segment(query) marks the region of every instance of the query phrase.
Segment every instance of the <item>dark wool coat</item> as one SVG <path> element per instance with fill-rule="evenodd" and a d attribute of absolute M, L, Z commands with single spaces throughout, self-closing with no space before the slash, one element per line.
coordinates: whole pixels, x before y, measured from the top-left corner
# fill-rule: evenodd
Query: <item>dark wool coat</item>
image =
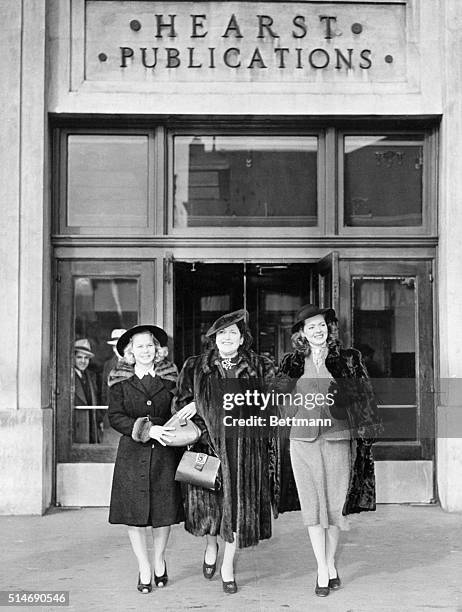
<path fill-rule="evenodd" d="M 330 412 L 336 418 L 348 418 L 351 435 L 351 457 L 349 487 L 342 512 L 345 515 L 376 509 L 374 464 L 372 453 L 372 445 L 376 436 L 380 433 L 381 427 L 372 387 L 369 381 L 366 369 L 362 362 L 360 352 L 354 349 L 342 349 L 334 343 L 329 349 L 325 363 L 328 370 L 335 379 L 335 384 L 331 387 L 335 397 L 335 403 Z M 290 461 L 287 439 L 285 444 L 281 442 L 281 489 L 279 511 L 296 510 L 300 508 Z M 297 379 L 303 374 L 305 355 L 301 352 L 286 354 L 281 363 L 279 377 L 285 377 L 295 385 Z"/>
<path fill-rule="evenodd" d="M 193 419 L 204 433 L 195 450 L 203 450 L 213 455 L 212 447 L 221 461 L 221 489 L 216 492 L 193 486 L 187 484 L 185 503 L 185 528 L 191 533 L 198 536 L 219 534 L 227 542 L 233 542 L 232 515 L 232 499 L 237 499 L 237 546 L 243 548 L 257 544 L 259 540 L 271 538 L 271 504 L 274 486 L 276 451 L 273 438 L 266 432 L 255 427 L 240 427 L 237 442 L 237 490 L 231 491 L 231 476 L 226 447 L 226 430 L 223 419 L 226 414 L 214 391 L 226 377 L 216 350 L 202 355 L 189 358 L 185 363 L 179 377 L 176 404 L 177 411 L 194 399 L 198 413 Z M 239 353 L 236 384 L 246 388 L 263 389 L 274 374 L 273 364 L 266 358 L 241 349 Z M 249 416 L 249 406 L 243 406 L 232 416 Z"/>
<path fill-rule="evenodd" d="M 83 375 L 87 379 L 91 397 L 91 403 L 89 404 L 86 398 L 81 379 L 77 373 L 75 373 L 74 378 L 74 405 L 98 405 L 97 387 L 96 378 L 95 374 L 88 370 L 84 370 Z"/>
<path fill-rule="evenodd" d="M 112 385 L 109 390 L 109 422 L 114 429 L 123 434 L 120 439 L 114 471 L 110 507 L 109 522 L 138 526 L 150 525 L 157 527 L 173 524 L 182 520 L 181 489 L 174 479 L 179 457 L 178 449 L 171 447 L 165 447 L 153 440 L 146 443 L 137 442 L 132 439 L 132 429 L 137 418 L 148 416 L 153 425 L 163 425 L 171 416 L 171 404 L 175 383 L 157 376 L 152 379 L 148 393 L 137 376 L 133 376 Z"/>
<path fill-rule="evenodd" d="M 102 425 L 105 414 L 105 410 L 92 409 L 90 410 L 74 410 L 73 421 L 73 440 L 77 443 L 100 443 L 103 439 L 103 434 Z M 99 404 L 98 398 L 96 376 L 94 372 L 87 369 L 81 374 L 86 378 L 91 399 L 88 403 L 82 382 L 82 380 L 75 370 L 74 374 L 74 406 L 95 406 Z"/>

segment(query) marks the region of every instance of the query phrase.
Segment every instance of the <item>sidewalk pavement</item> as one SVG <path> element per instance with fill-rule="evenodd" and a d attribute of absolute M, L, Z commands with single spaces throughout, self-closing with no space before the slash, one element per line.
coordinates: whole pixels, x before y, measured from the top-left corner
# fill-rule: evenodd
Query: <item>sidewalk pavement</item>
<path fill-rule="evenodd" d="M 124 526 L 108 525 L 106 508 L 55 510 L 42 517 L 0 517 L 0 589 L 49 590 L 70 590 L 70 605 L 65 610 L 83 612 L 176 611 L 198 610 L 202 612 L 221 610 L 247 612 L 283 610 L 323 612 L 428 611 L 442 610 L 462 612 L 462 514 L 447 514 L 435 506 L 380 505 L 377 512 L 353 516 L 350 531 L 342 534 L 338 557 L 338 569 L 343 582 L 343 588 L 322 599 L 314 595 L 315 565 L 306 530 L 303 526 L 299 512 L 285 514 L 275 521 L 273 538 L 238 554 L 236 575 L 239 591 L 234 595 L 223 594 L 218 573 L 210 583 L 203 578 L 201 568 L 205 540 L 188 535 L 181 524 L 173 527 L 167 553 L 169 583 L 165 589 L 156 589 L 147 596 L 136 591 L 137 568 Z M 35 608 L 28 606 L 21 610 L 59 610 L 49 606 Z"/>

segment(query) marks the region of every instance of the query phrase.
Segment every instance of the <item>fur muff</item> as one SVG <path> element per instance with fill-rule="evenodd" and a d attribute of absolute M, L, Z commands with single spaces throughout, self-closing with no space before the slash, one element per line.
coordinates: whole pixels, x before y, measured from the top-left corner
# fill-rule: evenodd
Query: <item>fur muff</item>
<path fill-rule="evenodd" d="M 255 427 L 240 427 L 237 442 L 237 488 L 232 491 L 230 467 L 227 454 L 223 407 L 220 394 L 215 391 L 226 377 L 217 350 L 212 350 L 202 355 L 189 358 L 185 363 L 179 377 L 175 410 L 178 410 L 191 401 L 195 400 L 197 413 L 193 419 L 203 431 L 203 436 L 193 449 L 218 455 L 221 461 L 221 490 L 214 492 L 187 484 L 185 503 L 185 529 L 196 536 L 219 535 L 227 542 L 233 542 L 232 507 L 233 496 L 237 498 L 236 532 L 238 548 L 243 548 L 257 544 L 259 540 L 271 538 L 272 498 L 275 490 L 276 458 L 275 442 L 270 435 L 260 435 Z M 237 379 L 231 381 L 244 388 L 250 387 L 262 390 L 274 376 L 274 367 L 268 359 L 257 355 L 251 351 L 240 349 L 237 363 Z M 244 416 L 248 407 L 242 406 L 238 416 Z"/>
<path fill-rule="evenodd" d="M 348 419 L 351 435 L 351 457 L 349 486 L 342 513 L 343 515 L 376 510 L 374 463 L 372 451 L 372 444 L 381 431 L 381 425 L 374 394 L 359 352 L 353 348 L 341 349 L 338 342 L 330 342 L 325 364 L 328 370 L 335 379 L 335 402 L 338 410 L 344 410 Z M 281 441 L 281 497 L 279 505 L 279 512 L 301 509 L 299 503 L 288 453 L 288 439 L 285 444 Z M 284 356 L 278 375 L 280 379 L 287 379 L 293 386 L 304 370 L 305 354 L 299 350 Z"/>

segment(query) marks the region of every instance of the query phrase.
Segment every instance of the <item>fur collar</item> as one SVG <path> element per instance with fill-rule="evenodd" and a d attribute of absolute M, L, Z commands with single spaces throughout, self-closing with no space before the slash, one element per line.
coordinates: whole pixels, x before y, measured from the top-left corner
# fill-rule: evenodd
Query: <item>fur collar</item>
<path fill-rule="evenodd" d="M 237 357 L 237 365 L 236 374 L 238 378 L 257 377 L 258 375 L 258 361 L 262 359 L 252 351 L 241 349 L 239 349 Z M 222 366 L 218 349 L 215 348 L 201 355 L 200 368 L 203 374 L 209 374 L 214 373 L 218 374 L 222 377 L 225 377 L 225 372 Z"/>

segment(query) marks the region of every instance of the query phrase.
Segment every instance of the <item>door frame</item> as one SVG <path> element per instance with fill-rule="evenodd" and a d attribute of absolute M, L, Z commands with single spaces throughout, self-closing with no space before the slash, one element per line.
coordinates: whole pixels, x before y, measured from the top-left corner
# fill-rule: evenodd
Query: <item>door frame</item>
<path fill-rule="evenodd" d="M 400 259 L 374 259 L 368 260 L 340 260 L 340 325 L 341 335 L 346 345 L 352 345 L 353 335 L 353 317 L 352 278 L 356 276 L 375 276 L 379 277 L 416 276 L 416 373 L 417 391 L 416 400 L 418 419 L 418 441 L 387 442 L 381 441 L 374 445 L 374 454 L 376 459 L 397 461 L 404 460 L 435 460 L 435 407 L 434 398 L 436 366 L 434 337 L 435 323 L 434 318 L 433 259 L 409 259 L 404 261 Z"/>
<path fill-rule="evenodd" d="M 174 292 L 175 285 L 174 278 L 174 263 L 180 263 L 223 264 L 271 264 L 275 265 L 280 264 L 305 264 L 314 266 L 324 258 L 315 257 L 307 258 L 304 257 L 300 258 L 293 257 L 287 258 L 275 255 L 267 257 L 261 256 L 261 249 L 255 249 L 255 257 L 219 257 L 215 254 L 203 256 L 185 256 L 175 257 L 174 253 L 170 251 L 165 252 L 163 263 L 163 276 L 164 280 L 163 295 L 163 315 L 164 327 L 170 337 L 174 338 L 175 323 L 174 312 L 175 299 Z M 314 297 L 314 287 L 312 281 L 309 288 L 310 296 Z M 172 361 L 174 357 L 174 344 L 173 343 Z"/>
<path fill-rule="evenodd" d="M 139 293 L 138 297 L 140 322 L 151 320 L 155 313 L 155 261 L 124 261 L 102 260 L 81 261 L 61 260 L 58 264 L 58 287 L 56 345 L 55 349 L 56 365 L 56 465 L 63 463 L 114 462 L 116 449 L 94 444 L 73 445 L 72 440 L 72 406 L 73 402 L 71 384 L 73 346 L 75 337 L 74 330 L 75 317 L 74 304 L 74 278 L 84 276 L 93 278 L 108 279 L 115 277 L 138 279 Z"/>

